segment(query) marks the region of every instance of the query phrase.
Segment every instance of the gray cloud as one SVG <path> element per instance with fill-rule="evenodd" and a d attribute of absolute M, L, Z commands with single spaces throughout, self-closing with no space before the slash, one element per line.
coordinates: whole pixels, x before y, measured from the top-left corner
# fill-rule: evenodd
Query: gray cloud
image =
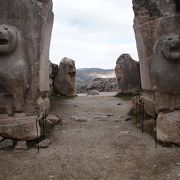
<path fill-rule="evenodd" d="M 59 64 L 60 61 L 64 56 L 74 59 L 78 68 L 83 67 L 93 67 L 110 68 L 114 68 L 116 59 L 123 53 L 130 53 L 133 58 L 137 59 L 136 47 L 132 25 L 133 21 L 133 14 L 131 0 L 122 1 L 116 0 L 75 0 L 65 0 L 67 1 L 54 0 L 54 7 L 55 19 L 52 37 L 50 59 L 55 63 Z"/>

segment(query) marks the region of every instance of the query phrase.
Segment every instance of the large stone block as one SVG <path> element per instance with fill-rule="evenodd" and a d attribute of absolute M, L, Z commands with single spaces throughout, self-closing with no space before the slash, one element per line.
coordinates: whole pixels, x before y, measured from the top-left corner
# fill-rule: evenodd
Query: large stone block
<path fill-rule="evenodd" d="M 176 108 L 178 103 L 174 102 L 180 93 L 180 87 L 179 83 L 180 79 L 179 75 L 180 71 L 180 42 L 179 38 L 180 36 L 179 32 L 180 28 L 180 17 L 178 7 L 178 3 L 175 1 L 153 0 L 145 1 L 133 0 L 133 7 L 135 15 L 134 22 L 134 28 L 137 46 L 139 58 L 140 65 L 141 83 L 143 91 L 150 93 L 156 109 L 158 112 L 165 109 L 171 111 Z M 144 97 L 149 99 L 145 92 Z"/>
<path fill-rule="evenodd" d="M 179 32 L 179 13 L 177 12 L 176 5 L 175 1 L 154 0 L 142 1 L 137 0 L 133 0 L 133 7 L 135 15 L 134 22 L 134 28 L 138 53 L 140 62 L 141 82 L 143 91 L 144 90 L 153 90 L 153 87 L 151 83 L 151 73 L 150 68 L 152 59 L 153 51 L 157 41 L 158 40 L 163 36 L 171 33 L 175 33 L 178 34 Z"/>
<path fill-rule="evenodd" d="M 49 89 L 49 50 L 53 20 L 52 5 L 52 1 L 50 0 L 43 1 L 37 0 L 7 0 L 5 1 L 0 1 L 0 102 L 6 100 L 6 104 L 0 106 L 1 112 L 11 115 L 16 112 L 23 112 L 28 115 L 32 115 L 36 114 L 39 110 L 37 99 L 40 97 L 47 98 Z"/>
<path fill-rule="evenodd" d="M 44 0 L 46 1 L 38 0 L 7 0 L 3 1 L 0 1 L 0 133 L 2 136 L 20 140 L 31 140 L 37 138 L 36 127 L 36 115 L 46 107 L 47 111 L 49 110 L 50 104 L 48 96 L 50 90 L 49 75 L 49 50 L 53 21 L 52 0 Z M 16 118 L 17 113 L 23 113 L 26 115 L 22 118 Z M 11 118 L 1 116 L 4 113 L 12 116 Z"/>
<path fill-rule="evenodd" d="M 69 96 L 75 96 L 76 90 L 76 72 L 75 61 L 67 58 L 66 57 L 62 59 L 59 65 L 59 66 L 58 72 L 55 78 L 53 83 L 55 92 L 60 95 Z"/>
<path fill-rule="evenodd" d="M 3 137 L 10 138 L 23 141 L 37 139 L 40 135 L 40 128 L 39 123 L 40 122 L 36 123 L 37 116 L 30 116 L 28 117 L 24 115 L 17 114 L 15 117 L 9 117 L 6 115 L 1 115 L 0 118 L 0 133 Z"/>
<path fill-rule="evenodd" d="M 115 72 L 117 81 L 118 89 L 118 94 L 121 93 L 135 93 L 140 92 L 141 89 L 140 78 L 139 63 L 134 60 L 133 60 L 129 54 L 123 54 L 117 59 L 116 63 Z"/>
<path fill-rule="evenodd" d="M 155 116 L 158 116 L 157 123 L 158 121 L 158 139 L 163 142 L 167 142 L 180 143 L 178 131 L 180 130 L 178 117 L 180 112 L 175 111 L 180 109 L 180 75 L 180 20 L 180 5 L 179 1 L 173 0 L 166 0 L 168 1 L 160 0 L 133 0 L 133 7 L 135 16 L 134 21 L 134 28 L 139 58 L 140 66 L 141 81 L 143 93 L 143 99 L 147 109 L 150 113 L 154 108 Z M 163 114 L 162 112 L 166 112 L 168 114 Z"/>
<path fill-rule="evenodd" d="M 175 112 L 167 113 L 159 113 L 157 120 L 157 138 L 160 142 L 167 143 L 171 143 L 180 144 L 180 111 L 173 111 Z"/>
<path fill-rule="evenodd" d="M 152 79 L 152 84 L 153 90 L 165 93 L 180 94 L 180 76 L 179 78 L 180 72 L 180 35 L 174 34 L 176 33 L 172 33 L 170 34 L 164 35 L 159 39 L 157 41 L 155 45 L 152 60 L 150 67 Z"/>

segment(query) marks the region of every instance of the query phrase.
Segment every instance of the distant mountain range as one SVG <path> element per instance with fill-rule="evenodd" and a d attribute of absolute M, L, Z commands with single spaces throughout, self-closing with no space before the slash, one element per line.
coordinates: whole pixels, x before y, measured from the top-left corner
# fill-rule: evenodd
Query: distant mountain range
<path fill-rule="evenodd" d="M 113 69 L 108 69 L 92 68 L 79 68 L 81 69 L 77 69 L 76 84 L 77 93 L 81 93 L 86 92 L 86 89 L 89 84 L 93 79 L 98 78 L 111 78 L 115 77 L 115 70 Z"/>

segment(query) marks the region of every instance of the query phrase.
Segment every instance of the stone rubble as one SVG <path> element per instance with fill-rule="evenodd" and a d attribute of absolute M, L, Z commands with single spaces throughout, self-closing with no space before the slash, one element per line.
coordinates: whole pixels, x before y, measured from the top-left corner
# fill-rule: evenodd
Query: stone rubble
<path fill-rule="evenodd" d="M 117 78 L 96 78 L 88 85 L 87 90 L 87 91 L 90 90 L 98 90 L 100 92 L 113 92 L 117 90 L 116 79 Z"/>

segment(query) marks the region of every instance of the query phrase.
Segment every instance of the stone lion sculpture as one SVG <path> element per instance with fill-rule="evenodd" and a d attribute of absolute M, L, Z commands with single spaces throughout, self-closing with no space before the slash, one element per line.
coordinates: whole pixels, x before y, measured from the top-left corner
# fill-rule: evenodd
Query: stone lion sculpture
<path fill-rule="evenodd" d="M 13 26 L 3 24 L 1 25 L 0 26 L 0 108 L 1 110 L 5 110 L 9 115 L 13 115 L 14 112 L 22 112 L 24 108 L 24 101 L 26 94 L 26 92 L 29 87 L 29 83 L 30 71 L 29 73 L 30 66 L 27 60 L 26 55 L 23 44 L 23 40 L 21 35 L 17 28 Z M 4 103 L 1 102 L 3 101 Z"/>
<path fill-rule="evenodd" d="M 154 90 L 165 93 L 169 93 L 174 92 L 172 93 L 179 94 L 180 92 L 180 35 L 173 33 L 162 36 L 159 40 L 158 40 L 154 48 L 154 53 L 152 58 L 151 69 L 152 85 Z"/>

